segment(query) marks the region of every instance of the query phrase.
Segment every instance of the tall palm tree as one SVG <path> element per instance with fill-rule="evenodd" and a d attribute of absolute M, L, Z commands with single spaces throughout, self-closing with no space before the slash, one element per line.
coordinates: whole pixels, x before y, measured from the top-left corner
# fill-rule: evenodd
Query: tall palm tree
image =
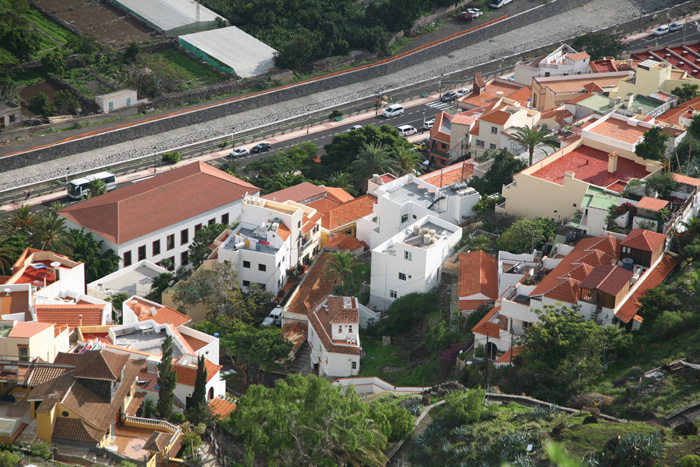
<path fill-rule="evenodd" d="M 419 166 L 421 158 L 418 152 L 407 148 L 404 146 L 397 146 L 392 149 L 392 155 L 398 166 L 398 175 L 404 175 L 410 173 L 414 173 Z"/>
<path fill-rule="evenodd" d="M 336 284 L 340 283 L 344 293 L 346 296 L 350 285 L 357 276 L 358 270 L 358 265 L 356 256 L 351 251 L 338 251 L 330 254 L 330 258 L 324 268 L 324 276 L 332 279 Z"/>
<path fill-rule="evenodd" d="M 356 159 L 351 163 L 350 168 L 357 185 L 362 192 L 366 192 L 369 178 L 374 174 L 396 173 L 398 169 L 398 165 L 395 160 L 390 157 L 386 148 L 383 144 L 365 143 L 360 149 Z"/>
<path fill-rule="evenodd" d="M 35 248 L 64 255 L 70 255 L 73 249 L 70 235 L 65 226 L 65 219 L 53 212 L 42 212 L 37 218 L 36 226 L 33 231 L 30 237 L 30 244 Z"/>
<path fill-rule="evenodd" d="M 33 225 L 36 221 L 36 217 L 32 211 L 32 207 L 26 204 L 23 204 L 9 215 L 2 223 L 2 229 L 7 236 L 18 235 L 30 235 Z"/>
<path fill-rule="evenodd" d="M 107 187 L 105 183 L 101 180 L 96 178 L 92 180 L 88 183 L 87 188 L 89 191 L 88 197 L 93 198 L 107 193 Z"/>
<path fill-rule="evenodd" d="M 11 270 L 13 263 L 10 261 L 14 254 L 14 248 L 7 242 L 7 238 L 3 236 L 0 236 L 0 272 L 4 274 L 8 274 Z"/>
<path fill-rule="evenodd" d="M 331 174 L 330 180 L 330 184 L 335 187 L 340 188 L 344 190 L 348 193 L 354 196 L 358 192 L 353 182 L 351 174 L 341 171 L 336 171 Z"/>
<path fill-rule="evenodd" d="M 537 128 L 524 126 L 518 129 L 515 133 L 511 134 L 511 139 L 527 149 L 529 154 L 529 166 L 533 165 L 534 150 L 541 145 L 556 148 L 559 146 L 558 141 L 550 136 L 548 131 L 542 127 Z"/>

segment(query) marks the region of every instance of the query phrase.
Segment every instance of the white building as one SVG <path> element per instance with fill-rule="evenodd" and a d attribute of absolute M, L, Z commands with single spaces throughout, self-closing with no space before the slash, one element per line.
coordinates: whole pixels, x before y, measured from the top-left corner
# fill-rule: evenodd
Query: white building
<path fill-rule="evenodd" d="M 264 289 L 276 295 L 286 283 L 288 271 L 302 264 L 309 266 L 320 249 L 321 229 L 321 215 L 313 208 L 291 201 L 281 203 L 248 195 L 243 201 L 241 208 L 241 221 L 235 230 L 222 233 L 215 243 L 222 242 L 209 258 L 222 262 L 228 262 L 236 266 L 243 290 L 255 282 Z"/>
<path fill-rule="evenodd" d="M 424 293 L 433 289 L 439 283 L 443 261 L 450 256 L 455 245 L 460 241 L 462 234 L 461 228 L 444 220 L 429 215 L 424 216 L 374 248 L 372 250 L 370 297 L 369 307 L 373 309 L 385 310 L 395 299 L 411 293 Z"/>
<path fill-rule="evenodd" d="M 365 242 L 373 249 L 413 225 L 418 220 L 430 215 L 446 222 L 458 225 L 473 217 L 473 207 L 481 200 L 478 192 L 461 181 L 441 188 L 410 174 L 385 183 L 380 176 L 375 176 L 369 181 L 368 192 L 378 197 L 373 209 L 374 213 L 357 221 L 357 239 Z"/>
<path fill-rule="evenodd" d="M 353 297 L 343 297 L 331 295 L 319 305 L 309 314 L 308 329 L 308 339 L 311 349 L 311 355 L 310 364 L 315 373 L 321 376 L 329 376 L 344 377 L 358 375 L 360 368 L 360 358 L 361 348 L 359 334 L 360 322 L 357 299 Z"/>
<path fill-rule="evenodd" d="M 111 274 L 98 279 L 87 285 L 87 293 L 91 296 L 102 299 L 113 296 L 120 293 L 125 293 L 129 296 L 137 295 L 144 296 L 150 292 L 153 281 L 158 275 L 169 272 L 167 270 L 147 260 L 143 260 L 124 268 L 120 269 Z"/>
<path fill-rule="evenodd" d="M 590 66 L 590 56 L 584 52 L 577 52 L 569 46 L 564 44 L 548 55 L 543 56 L 527 61 L 521 61 L 515 64 L 514 77 L 515 82 L 527 85 L 530 85 L 533 77 L 566 76 L 592 73 Z"/>
<path fill-rule="evenodd" d="M 165 259 L 171 260 L 172 268 L 189 265 L 188 249 L 197 231 L 204 226 L 216 223 L 228 224 L 239 218 L 241 210 L 241 202 L 246 195 L 259 195 L 259 189 L 203 162 L 196 162 L 82 202 L 67 207 L 58 212 L 66 219 L 66 228 L 84 228 L 92 233 L 96 240 L 103 242 L 103 251 L 111 249 L 121 258 L 120 267 L 126 267 L 145 259 L 155 263 Z"/>
<path fill-rule="evenodd" d="M 107 113 L 124 108 L 127 108 L 138 104 L 137 92 L 132 90 L 122 90 L 111 93 L 97 96 L 95 96 L 95 101 L 102 112 Z"/>

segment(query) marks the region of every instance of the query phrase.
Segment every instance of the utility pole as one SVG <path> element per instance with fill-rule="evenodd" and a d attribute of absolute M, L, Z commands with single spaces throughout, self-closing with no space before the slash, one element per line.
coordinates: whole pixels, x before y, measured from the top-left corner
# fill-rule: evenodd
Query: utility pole
<path fill-rule="evenodd" d="M 488 388 L 488 362 L 489 354 L 488 356 L 489 350 L 489 336 L 487 332 L 486 338 L 486 342 L 484 356 L 485 365 L 484 380 L 484 389 Z"/>
<path fill-rule="evenodd" d="M 439 82 L 439 98 L 443 97 L 442 96 L 442 81 L 444 76 L 444 72 L 443 74 L 441 74 Z"/>
<path fill-rule="evenodd" d="M 307 108 L 307 130 L 306 134 L 308 135 L 310 130 L 310 108 Z"/>

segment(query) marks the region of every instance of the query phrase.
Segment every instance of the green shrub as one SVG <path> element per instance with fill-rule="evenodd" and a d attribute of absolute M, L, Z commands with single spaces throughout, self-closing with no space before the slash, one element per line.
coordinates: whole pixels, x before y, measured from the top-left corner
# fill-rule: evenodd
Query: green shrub
<path fill-rule="evenodd" d="M 162 156 L 162 163 L 172 165 L 176 164 L 180 161 L 181 157 L 179 153 L 174 151 L 172 152 L 164 153 Z"/>
<path fill-rule="evenodd" d="M 189 432 L 184 434 L 182 441 L 182 445 L 184 446 L 184 452 L 186 457 L 191 457 L 195 455 L 198 449 L 202 443 L 200 436 L 193 432 Z"/>
<path fill-rule="evenodd" d="M 42 440 L 38 440 L 32 444 L 31 449 L 31 453 L 33 456 L 40 457 L 46 460 L 50 459 L 52 455 L 52 449 L 50 444 Z"/>
<path fill-rule="evenodd" d="M 679 467 L 700 467 L 700 456 L 696 455 L 687 455 L 680 459 L 680 460 L 677 465 Z"/>
<path fill-rule="evenodd" d="M 42 92 L 40 92 L 32 97 L 29 103 L 28 107 L 31 112 L 36 115 L 42 115 L 47 117 L 55 114 L 55 108 L 46 94 Z"/>
<path fill-rule="evenodd" d="M 331 120 L 336 118 L 338 117 L 342 117 L 342 112 L 336 109 L 332 111 L 328 118 Z"/>
<path fill-rule="evenodd" d="M 178 424 L 180 424 L 186 421 L 186 418 L 184 414 L 180 413 L 174 413 L 169 417 L 169 421 Z"/>
<path fill-rule="evenodd" d="M 0 454 L 0 467 L 15 467 L 20 460 L 21 456 L 15 453 L 7 451 L 2 451 Z"/>
<path fill-rule="evenodd" d="M 486 392 L 482 389 L 474 389 L 463 393 L 452 393 L 447 396 L 441 416 L 444 420 L 447 426 L 454 427 L 479 421 L 484 410 L 483 405 Z"/>
<path fill-rule="evenodd" d="M 118 467 L 136 467 L 138 466 L 134 463 L 127 461 L 121 461 Z"/>
<path fill-rule="evenodd" d="M 226 148 L 230 143 L 229 141 L 223 141 L 218 143 L 218 147 L 222 149 Z"/>

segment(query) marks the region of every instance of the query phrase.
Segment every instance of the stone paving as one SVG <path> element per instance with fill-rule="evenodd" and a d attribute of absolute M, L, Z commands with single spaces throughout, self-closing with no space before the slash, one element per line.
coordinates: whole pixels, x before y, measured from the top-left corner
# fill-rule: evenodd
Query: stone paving
<path fill-rule="evenodd" d="M 230 133 L 233 127 L 240 130 L 254 128 L 312 111 L 338 106 L 348 102 L 364 99 L 370 100 L 378 90 L 390 95 L 391 89 L 433 78 L 439 74 L 453 72 L 523 51 L 530 50 L 580 34 L 639 18 L 640 2 L 636 0 L 594 0 L 572 11 L 511 31 L 498 37 L 431 60 L 420 65 L 407 68 L 397 73 L 310 96 L 277 104 L 182 128 L 92 151 L 85 152 L 57 160 L 0 174 L 0 187 L 20 186 L 45 180 L 51 177 L 60 177 L 66 175 L 66 168 L 75 173 L 114 163 Z M 656 3 L 663 4 L 663 0 L 646 0 L 645 8 L 650 11 Z"/>

